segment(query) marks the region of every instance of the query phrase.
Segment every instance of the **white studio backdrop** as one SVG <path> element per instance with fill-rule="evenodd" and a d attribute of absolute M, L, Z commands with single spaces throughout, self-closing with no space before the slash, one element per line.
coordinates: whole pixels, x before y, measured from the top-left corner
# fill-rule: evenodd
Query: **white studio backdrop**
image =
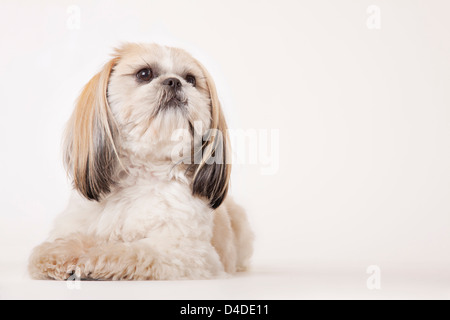
<path fill-rule="evenodd" d="M 183 47 L 191 52 L 209 68 L 215 79 L 231 129 L 247 130 L 252 147 L 237 149 L 242 163 L 234 166 L 232 195 L 246 207 L 257 235 L 255 263 L 286 264 L 293 262 L 322 267 L 364 270 L 371 265 L 414 272 L 420 270 L 442 276 L 450 274 L 450 36 L 450 3 L 446 1 L 321 0 L 317 1 L 206 0 L 138 1 L 0 1 L 0 13 L 0 87 L 1 111 L 0 122 L 1 170 L 0 197 L 0 261 L 26 261 L 29 250 L 44 239 L 53 219 L 66 205 L 70 189 L 61 161 L 61 141 L 64 125 L 72 111 L 73 104 L 82 87 L 108 59 L 113 47 L 125 41 L 156 42 Z M 256 145 L 256 157 L 245 154 Z"/>

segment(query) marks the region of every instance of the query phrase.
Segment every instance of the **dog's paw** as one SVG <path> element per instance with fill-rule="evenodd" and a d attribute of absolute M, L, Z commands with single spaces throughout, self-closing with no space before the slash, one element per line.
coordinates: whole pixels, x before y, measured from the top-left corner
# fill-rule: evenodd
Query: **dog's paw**
<path fill-rule="evenodd" d="M 66 280 L 75 272 L 77 261 L 77 257 L 65 254 L 61 256 L 53 243 L 45 243 L 35 249 L 30 259 L 29 272 L 34 279 L 47 280 Z"/>
<path fill-rule="evenodd" d="M 150 280 L 139 275 L 139 269 L 142 268 L 142 261 L 139 261 L 138 255 L 126 245 L 121 243 L 116 243 L 114 244 L 107 244 L 89 249 L 87 254 L 81 257 L 78 262 L 78 265 L 85 275 L 86 279 L 95 280 Z"/>
<path fill-rule="evenodd" d="M 61 239 L 51 242 L 44 243 L 34 249 L 30 258 L 29 265 L 29 270 L 30 274 L 33 279 L 48 280 L 66 280 L 71 276 L 75 274 L 84 277 L 85 275 L 78 265 L 79 258 L 83 255 L 86 249 L 86 243 L 77 239 L 71 238 L 73 239 Z"/>

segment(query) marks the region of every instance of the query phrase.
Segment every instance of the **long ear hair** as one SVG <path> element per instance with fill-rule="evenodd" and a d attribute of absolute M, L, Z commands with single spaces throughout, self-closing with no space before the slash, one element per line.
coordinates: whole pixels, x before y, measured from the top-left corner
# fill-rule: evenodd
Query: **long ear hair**
<path fill-rule="evenodd" d="M 216 87 L 209 73 L 203 65 L 198 63 L 205 75 L 211 102 L 211 127 L 207 134 L 204 138 L 205 142 L 202 148 L 203 155 L 200 163 L 196 168 L 193 180 L 193 194 L 207 198 L 211 208 L 215 209 L 219 207 L 227 196 L 229 185 L 231 170 L 231 165 L 228 160 L 230 144 L 227 127 L 223 112 L 218 97 Z"/>
<path fill-rule="evenodd" d="M 74 187 L 85 197 L 90 200 L 100 201 L 102 195 L 108 194 L 114 181 L 113 177 L 118 156 L 115 144 L 118 132 L 107 99 L 107 89 L 110 75 L 114 66 L 119 58 L 114 58 L 104 66 L 102 70 L 91 79 L 83 89 L 77 101 L 75 109 L 67 125 L 65 137 L 64 159 L 67 172 L 73 179 Z"/>

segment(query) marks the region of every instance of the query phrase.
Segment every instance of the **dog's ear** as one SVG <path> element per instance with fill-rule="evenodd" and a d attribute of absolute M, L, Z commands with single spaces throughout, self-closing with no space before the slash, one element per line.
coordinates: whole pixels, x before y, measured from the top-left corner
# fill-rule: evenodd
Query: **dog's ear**
<path fill-rule="evenodd" d="M 231 170 L 231 165 L 229 160 L 230 150 L 230 144 L 227 125 L 224 116 L 218 97 L 215 83 L 206 68 L 198 62 L 205 76 L 211 101 L 211 127 L 204 138 L 204 143 L 202 149 L 202 156 L 201 161 L 196 168 L 193 181 L 193 194 L 206 198 L 209 202 L 210 207 L 214 209 L 218 208 L 227 196 L 229 185 Z"/>
<path fill-rule="evenodd" d="M 100 201 L 102 196 L 108 194 L 114 181 L 113 177 L 118 156 L 115 144 L 118 132 L 107 98 L 107 91 L 110 75 L 119 58 L 114 58 L 105 65 L 102 70 L 91 79 L 83 89 L 77 101 L 75 109 L 68 123 L 65 136 L 64 157 L 66 168 L 73 181 L 74 186 L 86 199 Z"/>

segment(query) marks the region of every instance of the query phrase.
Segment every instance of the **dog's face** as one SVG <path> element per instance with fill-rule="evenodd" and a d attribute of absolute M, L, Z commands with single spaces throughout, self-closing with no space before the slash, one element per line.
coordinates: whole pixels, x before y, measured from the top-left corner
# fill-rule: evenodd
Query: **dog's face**
<path fill-rule="evenodd" d="M 116 50 L 114 57 L 85 87 L 78 100 L 77 105 L 67 128 L 66 139 L 65 161 L 69 172 L 73 177 L 75 188 L 88 199 L 99 201 L 111 191 L 112 184 L 120 183 L 117 178 L 117 163 L 124 157 L 128 157 L 128 161 L 152 162 L 173 161 L 173 153 L 175 145 L 180 150 L 180 142 L 186 144 L 181 149 L 195 151 L 194 135 L 200 136 L 200 157 L 195 156 L 199 161 L 192 164 L 187 171 L 191 172 L 193 194 L 206 198 L 212 208 L 218 207 L 224 199 L 227 193 L 231 166 L 227 164 L 228 137 L 226 125 L 217 95 L 214 83 L 206 69 L 196 60 L 183 50 L 155 45 L 127 44 Z M 185 136 L 180 140 L 179 132 L 187 132 L 190 139 Z M 195 159 L 192 153 L 189 158 Z"/>
<path fill-rule="evenodd" d="M 211 125 L 211 98 L 207 81 L 207 76 L 197 61 L 183 50 L 155 45 L 131 45 L 125 46 L 117 51 L 118 60 L 113 68 L 108 85 L 108 102 L 118 126 L 122 149 L 127 149 L 143 158 L 149 157 L 153 159 L 167 158 L 171 156 L 173 145 L 181 142 L 173 136 L 179 130 L 191 131 L 194 126 L 207 130 Z M 188 139 L 183 140 L 189 144 Z M 198 132 L 202 135 L 206 132 Z"/>

